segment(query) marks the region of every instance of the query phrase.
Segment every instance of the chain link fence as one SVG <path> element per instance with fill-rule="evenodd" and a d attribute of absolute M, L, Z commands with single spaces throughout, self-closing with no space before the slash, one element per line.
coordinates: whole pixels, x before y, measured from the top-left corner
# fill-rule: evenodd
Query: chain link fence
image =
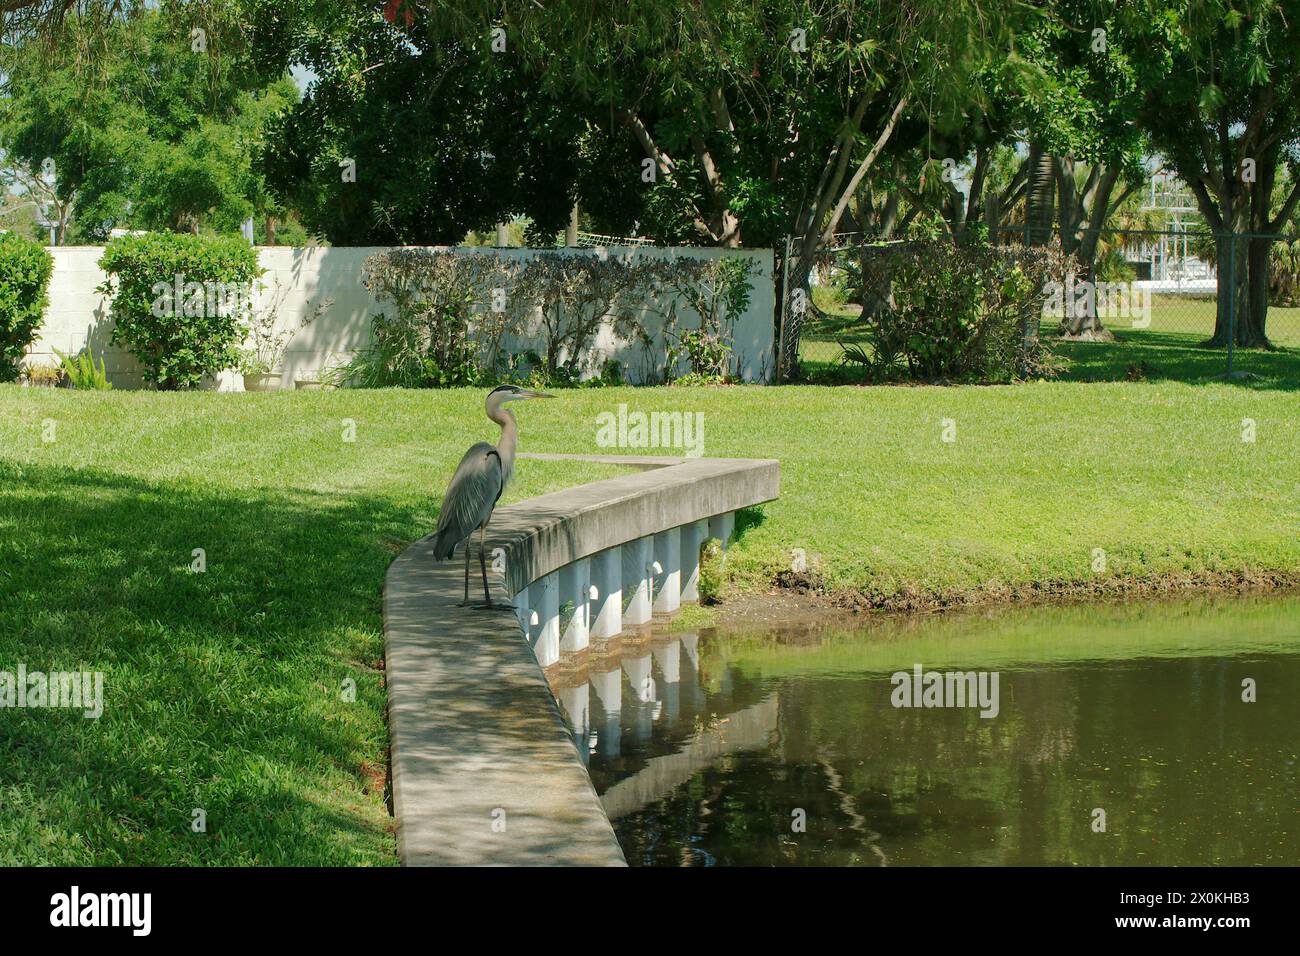
<path fill-rule="evenodd" d="M 1081 234 L 1069 261 L 1093 261 L 1092 275 L 1083 269 L 1045 287 L 1038 336 L 1062 361 L 1061 379 L 1081 381 L 1164 379 L 1194 382 L 1224 377 L 1300 388 L 1300 240 L 1296 236 L 1247 234 L 1217 235 L 1205 231 L 1103 230 L 1094 235 Z M 835 383 L 862 380 L 861 350 L 870 351 L 874 324 L 888 322 L 891 298 L 890 252 L 900 241 L 842 235 L 812 261 L 806 290 L 784 281 L 778 295 L 781 380 Z M 798 274 L 797 237 L 787 240 L 782 275 Z M 999 246 L 1025 245 L 1023 227 L 998 232 Z"/>

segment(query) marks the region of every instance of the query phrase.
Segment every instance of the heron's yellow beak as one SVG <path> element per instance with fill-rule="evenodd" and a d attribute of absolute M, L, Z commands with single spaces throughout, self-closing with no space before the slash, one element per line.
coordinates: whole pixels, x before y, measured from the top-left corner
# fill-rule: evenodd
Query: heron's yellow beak
<path fill-rule="evenodd" d="M 527 391 L 523 393 L 527 398 L 556 398 L 553 394 L 535 391 Z"/>

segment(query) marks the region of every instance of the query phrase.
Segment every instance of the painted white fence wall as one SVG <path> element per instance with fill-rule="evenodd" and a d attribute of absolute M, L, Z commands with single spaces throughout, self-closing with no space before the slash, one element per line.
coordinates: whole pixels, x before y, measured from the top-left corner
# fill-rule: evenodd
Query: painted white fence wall
<path fill-rule="evenodd" d="M 253 301 L 257 311 L 275 306 L 279 329 L 297 329 L 303 318 L 323 303 L 329 303 L 313 324 L 298 331 L 289 342 L 284 359 L 284 387 L 293 388 L 297 377 L 310 377 L 325 367 L 342 364 L 367 343 L 370 314 L 383 310 L 360 283 L 363 260 L 382 247 L 258 247 L 259 263 L 265 271 Z M 104 247 L 50 247 L 54 262 L 49 305 L 40 334 L 26 361 L 30 364 L 55 364 L 53 348 L 71 354 L 90 344 L 96 356 L 104 355 L 110 379 L 119 387 L 141 387 L 144 383 L 135 359 L 118 346 L 110 346 L 111 324 L 108 298 L 95 291 L 106 279 L 97 264 Z M 757 264 L 748 310 L 733 324 L 733 366 L 743 381 L 766 382 L 773 376 L 773 251 L 638 247 L 637 257 L 713 259 L 736 254 L 752 259 Z M 626 380 L 643 382 L 665 355 L 661 321 L 655 314 L 646 313 L 641 318 L 654 343 L 649 353 L 639 342 L 620 340 L 608 324 L 601 329 L 594 346 L 596 366 L 609 358 L 621 363 Z M 493 249 L 463 248 L 465 255 L 498 255 L 510 259 L 526 259 L 546 251 L 513 248 Z M 233 372 L 223 373 L 213 385 L 224 390 L 242 390 L 242 379 Z M 534 350 L 544 354 L 541 337 L 533 336 L 514 343 L 516 351 Z M 626 255 L 629 249 L 572 249 L 565 252 L 598 255 Z"/>

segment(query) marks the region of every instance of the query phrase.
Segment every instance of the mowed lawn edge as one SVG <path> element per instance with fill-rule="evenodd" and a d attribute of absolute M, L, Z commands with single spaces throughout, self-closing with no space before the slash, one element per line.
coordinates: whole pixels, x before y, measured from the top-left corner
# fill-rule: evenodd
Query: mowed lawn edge
<path fill-rule="evenodd" d="M 0 667 L 105 670 L 105 718 L 38 710 L 4 714 L 0 736 L 0 862 L 385 864 L 394 862 L 391 819 L 385 804 L 386 740 L 381 605 L 383 573 L 397 550 L 434 527 L 441 493 L 465 446 L 497 432 L 481 411 L 485 391 L 334 391 L 261 395 L 87 393 L 0 387 Z M 1070 584 L 1103 592 L 1115 582 L 1294 576 L 1300 569 L 1300 443 L 1295 392 L 1232 384 L 1040 383 L 999 387 L 581 389 L 520 408 L 521 451 L 680 454 L 681 449 L 602 446 L 601 415 L 654 411 L 696 416 L 705 456 L 778 458 L 782 464 L 782 498 L 744 517 L 725 565 L 731 600 L 788 576 L 794 548 L 805 551 L 810 572 L 799 582 L 880 607 L 922 596 L 1043 595 Z M 616 473 L 606 466 L 523 460 L 508 501 Z M 203 549 L 207 570 L 193 571 L 194 549 Z M 203 810 L 208 829 L 194 832 L 195 810 Z"/>

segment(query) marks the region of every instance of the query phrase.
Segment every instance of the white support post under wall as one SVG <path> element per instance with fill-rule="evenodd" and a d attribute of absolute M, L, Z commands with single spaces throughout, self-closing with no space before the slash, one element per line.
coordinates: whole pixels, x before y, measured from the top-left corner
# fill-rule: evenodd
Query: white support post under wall
<path fill-rule="evenodd" d="M 680 530 L 681 584 L 680 601 L 684 603 L 694 603 L 699 601 L 699 558 L 701 546 L 708 537 L 708 520 L 701 520 L 682 526 Z"/>
<path fill-rule="evenodd" d="M 622 545 L 622 579 L 624 591 L 630 594 L 630 600 L 623 614 L 623 626 L 636 627 L 649 623 L 652 615 L 651 597 L 652 587 L 653 536 L 645 536 Z"/>
<path fill-rule="evenodd" d="M 559 575 L 555 571 L 528 585 L 530 603 L 538 618 L 537 624 L 529 630 L 538 664 L 544 668 L 559 662 Z"/>
<path fill-rule="evenodd" d="M 573 602 L 574 613 L 563 633 L 559 644 L 561 652 L 577 652 L 586 649 L 589 644 L 589 624 L 591 576 L 591 559 L 583 558 L 561 569 L 560 578 L 562 592 L 559 604 Z"/>
<path fill-rule="evenodd" d="M 590 629 L 590 640 L 605 641 L 618 635 L 622 629 L 622 548 L 617 546 L 601 552 L 592 557 L 592 583 L 596 593 L 592 605 Z"/>
<path fill-rule="evenodd" d="M 654 557 L 662 569 L 658 592 L 654 598 L 653 609 L 655 613 L 675 613 L 680 607 L 681 559 L 680 549 L 681 528 L 674 528 L 654 535 L 653 539 Z"/>
<path fill-rule="evenodd" d="M 728 547 L 731 538 L 734 531 L 735 521 L 735 516 L 733 512 L 729 512 L 709 518 L 709 537 L 719 539 L 724 550 Z"/>

